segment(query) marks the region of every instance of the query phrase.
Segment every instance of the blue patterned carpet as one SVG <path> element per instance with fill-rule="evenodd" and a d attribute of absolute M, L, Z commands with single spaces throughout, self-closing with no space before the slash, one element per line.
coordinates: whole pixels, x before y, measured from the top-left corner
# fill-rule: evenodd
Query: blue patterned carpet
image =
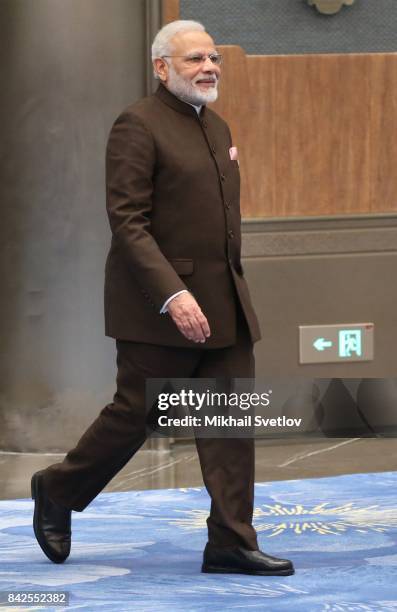
<path fill-rule="evenodd" d="M 259 609 L 272 612 L 397 611 L 397 472 L 312 479 L 256 484 L 255 523 L 262 549 L 272 554 L 291 558 L 295 563 L 296 575 L 288 577 L 258 577 L 239 575 L 209 575 L 200 573 L 202 550 L 206 541 L 206 518 L 209 505 L 208 493 L 201 488 L 101 494 L 83 513 L 73 513 L 73 544 L 71 556 L 64 565 L 55 565 L 46 559 L 36 543 L 31 526 L 33 502 L 29 500 L 0 501 L 0 591 L 17 590 L 61 590 L 70 592 L 69 610 L 160 612 L 164 611 L 243 610 Z M 44 609 L 30 606 L 19 610 Z"/>

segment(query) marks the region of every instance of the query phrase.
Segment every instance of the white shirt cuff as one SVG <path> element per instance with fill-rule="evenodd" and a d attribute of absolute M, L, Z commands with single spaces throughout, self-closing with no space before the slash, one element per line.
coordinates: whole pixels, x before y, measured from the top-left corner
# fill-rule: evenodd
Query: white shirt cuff
<path fill-rule="evenodd" d="M 168 309 L 168 304 L 177 296 L 188 291 L 186 289 L 177 292 L 167 299 L 165 303 L 163 305 L 160 311 L 160 314 L 164 314 L 167 313 Z"/>

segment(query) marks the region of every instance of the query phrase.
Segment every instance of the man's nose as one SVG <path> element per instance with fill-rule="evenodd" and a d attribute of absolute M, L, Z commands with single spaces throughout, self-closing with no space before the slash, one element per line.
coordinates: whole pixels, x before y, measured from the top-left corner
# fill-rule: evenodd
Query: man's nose
<path fill-rule="evenodd" d="M 202 67 L 203 71 L 208 72 L 215 72 L 217 71 L 217 67 L 216 66 L 211 60 L 209 56 L 207 56 Z"/>

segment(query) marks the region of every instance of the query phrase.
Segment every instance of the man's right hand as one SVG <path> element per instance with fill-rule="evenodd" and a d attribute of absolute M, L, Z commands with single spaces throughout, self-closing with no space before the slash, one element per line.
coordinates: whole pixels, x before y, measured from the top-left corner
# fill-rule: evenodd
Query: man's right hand
<path fill-rule="evenodd" d="M 194 297 L 189 292 L 185 292 L 178 295 L 168 303 L 167 310 L 180 332 L 188 339 L 197 343 L 199 342 L 204 343 L 211 334 L 208 322 Z"/>

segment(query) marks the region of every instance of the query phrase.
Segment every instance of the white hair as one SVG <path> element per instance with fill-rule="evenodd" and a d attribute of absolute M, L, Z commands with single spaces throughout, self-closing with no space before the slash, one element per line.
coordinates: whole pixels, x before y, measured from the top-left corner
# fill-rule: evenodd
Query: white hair
<path fill-rule="evenodd" d="M 205 27 L 199 22 L 191 20 L 178 20 L 167 24 L 161 28 L 153 40 L 152 49 L 152 61 L 167 55 L 171 55 L 172 51 L 171 40 L 175 35 L 181 32 L 200 31 L 205 31 Z M 157 79 L 158 75 L 155 73 L 154 74 Z"/>

